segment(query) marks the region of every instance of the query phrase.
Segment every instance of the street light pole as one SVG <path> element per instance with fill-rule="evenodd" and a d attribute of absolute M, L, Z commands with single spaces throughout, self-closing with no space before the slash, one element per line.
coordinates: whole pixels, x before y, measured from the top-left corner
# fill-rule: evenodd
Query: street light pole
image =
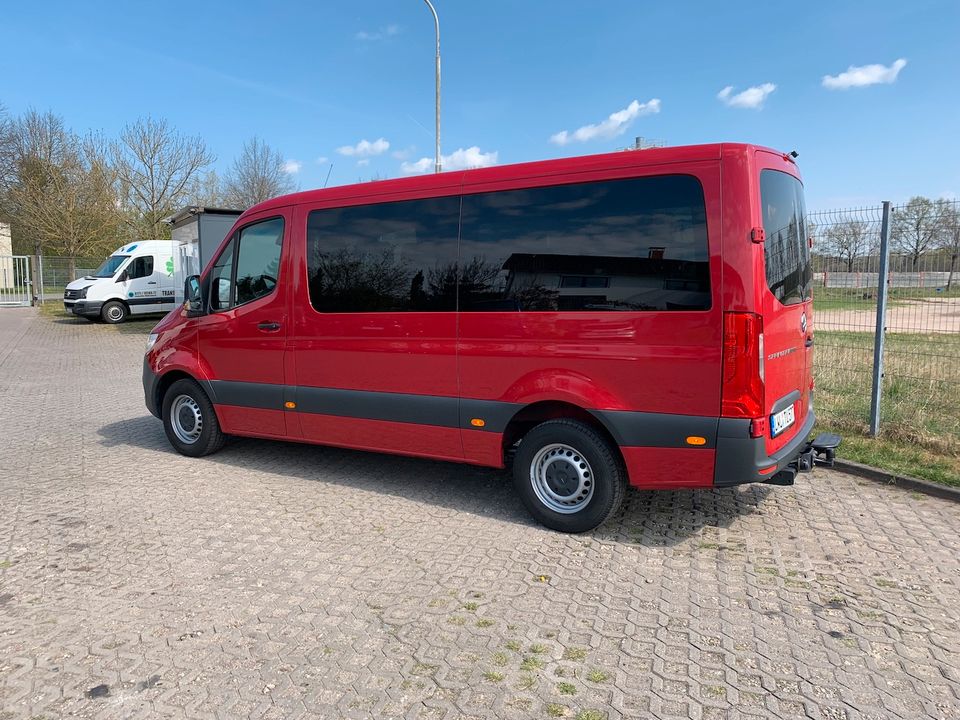
<path fill-rule="evenodd" d="M 435 108 L 435 172 L 440 174 L 441 170 L 440 129 L 440 108 L 441 86 L 441 75 L 440 36 L 439 19 L 431 0 L 424 0 L 433 15 L 435 24 L 436 41 L 435 82 L 436 87 Z"/>

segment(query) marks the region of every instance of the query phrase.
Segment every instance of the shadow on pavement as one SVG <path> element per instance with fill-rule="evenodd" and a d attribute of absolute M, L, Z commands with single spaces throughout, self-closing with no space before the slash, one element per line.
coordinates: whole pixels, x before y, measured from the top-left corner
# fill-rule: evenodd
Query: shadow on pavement
<path fill-rule="evenodd" d="M 187 462 L 212 463 L 261 472 L 308 481 L 332 483 L 524 525 L 537 525 L 523 507 L 507 471 L 461 464 L 298 443 L 233 437 L 219 453 L 202 459 L 183 459 Z M 672 546 L 699 535 L 704 528 L 726 528 L 742 517 L 758 512 L 774 487 L 753 484 L 734 488 L 664 491 L 630 490 L 620 512 L 604 525 L 585 535 L 596 539 L 649 547 Z M 161 421 L 147 415 L 103 426 L 98 430 L 103 446 L 130 446 L 177 455 L 165 437 Z"/>

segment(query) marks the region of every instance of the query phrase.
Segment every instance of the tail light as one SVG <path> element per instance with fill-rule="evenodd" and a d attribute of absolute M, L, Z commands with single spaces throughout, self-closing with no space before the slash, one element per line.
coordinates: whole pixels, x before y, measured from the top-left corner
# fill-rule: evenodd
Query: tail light
<path fill-rule="evenodd" d="M 724 315 L 722 400 L 721 416 L 765 420 L 764 405 L 764 370 L 762 320 L 761 316 L 751 313 L 729 312 Z M 758 433 L 764 423 L 756 422 L 751 425 Z"/>

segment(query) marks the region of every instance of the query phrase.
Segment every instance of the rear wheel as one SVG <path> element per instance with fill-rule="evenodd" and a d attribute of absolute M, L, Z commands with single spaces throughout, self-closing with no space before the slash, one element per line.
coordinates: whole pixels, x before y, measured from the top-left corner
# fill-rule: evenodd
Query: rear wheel
<path fill-rule="evenodd" d="M 600 525 L 616 512 L 622 503 L 627 484 L 626 473 L 615 447 L 604 437 L 588 425 L 574 420 L 551 420 L 535 427 L 522 439 L 514 460 L 513 468 L 514 484 L 528 511 L 542 524 L 558 531 L 576 533 L 588 531 Z"/>
<path fill-rule="evenodd" d="M 106 322 L 112 324 L 116 324 L 124 322 L 129 315 L 129 310 L 125 303 L 116 300 L 112 300 L 105 303 L 101 310 L 101 318 Z"/>
<path fill-rule="evenodd" d="M 214 453 L 221 448 L 225 440 L 225 436 L 221 430 L 213 405 L 198 383 L 190 379 L 181 379 L 173 383 L 167 390 L 163 398 L 161 414 L 166 435 L 175 449 L 183 455 L 198 457 Z"/>

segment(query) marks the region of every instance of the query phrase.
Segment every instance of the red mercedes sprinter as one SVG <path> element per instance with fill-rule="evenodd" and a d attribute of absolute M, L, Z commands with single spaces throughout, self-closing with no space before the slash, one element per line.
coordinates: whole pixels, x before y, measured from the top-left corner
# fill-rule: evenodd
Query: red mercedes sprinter
<path fill-rule="evenodd" d="M 535 519 L 554 529 L 576 533 L 594 528 L 617 511 L 628 485 L 644 489 L 723 487 L 750 482 L 792 483 L 798 470 L 810 469 L 815 451 L 831 457 L 838 438 L 808 440 L 813 423 L 811 266 L 801 178 L 791 155 L 744 144 L 716 144 L 606 154 L 382 181 L 298 193 L 263 202 L 242 214 L 201 276 L 187 279 L 186 302 L 157 325 L 149 339 L 143 378 L 146 403 L 179 453 L 198 457 L 219 450 L 226 435 L 256 436 L 502 467 L 511 466 L 518 494 Z"/>

